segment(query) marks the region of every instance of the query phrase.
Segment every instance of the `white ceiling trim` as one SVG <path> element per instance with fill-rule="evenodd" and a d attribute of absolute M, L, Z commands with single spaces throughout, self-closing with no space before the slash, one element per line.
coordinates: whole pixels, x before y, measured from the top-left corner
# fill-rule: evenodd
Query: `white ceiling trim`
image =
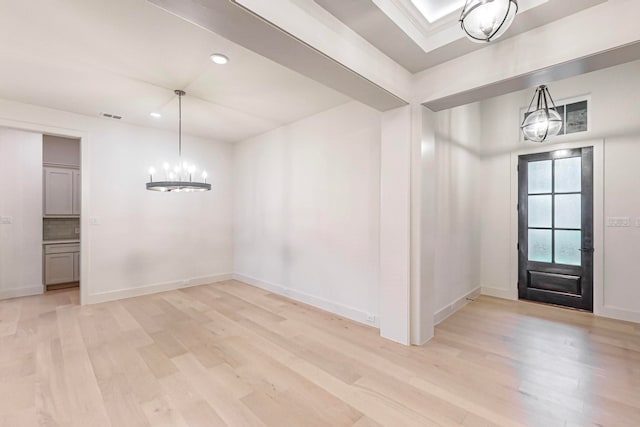
<path fill-rule="evenodd" d="M 456 0 L 458 1 L 450 0 L 410 0 L 415 6 L 425 17 L 429 23 L 433 23 L 447 17 L 449 17 L 455 13 L 460 11 L 464 5 L 465 0 Z M 440 4 L 444 2 L 446 5 Z"/>
<path fill-rule="evenodd" d="M 459 40 L 464 39 L 466 35 L 461 31 L 458 21 L 461 11 L 461 7 L 434 22 L 429 21 L 411 0 L 372 0 L 375 5 L 384 13 L 404 32 L 426 53 L 430 52 Z M 550 0 L 520 0 L 518 14 L 522 13 L 547 3 Z"/>

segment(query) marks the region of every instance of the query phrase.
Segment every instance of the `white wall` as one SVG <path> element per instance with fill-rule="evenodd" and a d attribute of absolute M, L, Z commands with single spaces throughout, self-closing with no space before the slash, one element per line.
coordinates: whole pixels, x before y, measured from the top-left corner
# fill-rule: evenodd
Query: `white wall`
<path fill-rule="evenodd" d="M 0 299 L 40 293 L 43 289 L 42 270 L 42 134 L 0 128 L 0 216 L 12 223 L 0 224 Z"/>
<path fill-rule="evenodd" d="M 480 162 L 478 151 L 481 140 L 480 108 L 478 104 L 471 104 L 435 114 L 434 124 L 435 134 L 435 202 L 436 215 L 435 224 L 434 305 L 436 323 L 440 322 L 458 308 L 466 303 L 466 297 L 476 293 L 480 285 L 480 221 L 479 210 L 480 206 L 478 194 L 480 183 L 478 178 L 480 171 Z"/>
<path fill-rule="evenodd" d="M 188 136 L 183 138 L 183 151 L 185 158 L 208 170 L 213 187 L 210 193 L 164 194 L 147 191 L 148 169 L 151 165 L 160 166 L 164 160 L 172 161 L 177 155 L 177 134 L 138 126 L 7 101 L 0 100 L 0 124 L 53 129 L 55 134 L 85 135 L 82 143 L 83 201 L 82 239 L 83 271 L 82 286 L 89 302 L 118 298 L 230 277 L 233 268 L 232 231 L 232 145 Z M 99 225 L 88 226 L 90 217 L 98 219 Z M 37 160 L 41 168 L 42 155 Z M 38 230 L 41 239 L 42 226 Z"/>
<path fill-rule="evenodd" d="M 605 143 L 605 196 L 604 217 L 630 217 L 634 228 L 605 228 L 604 245 L 604 269 L 605 277 L 603 306 L 624 318 L 626 313 L 627 320 L 634 320 L 640 323 L 640 286 L 638 280 L 640 276 L 640 263 L 636 260 L 640 247 L 640 191 L 637 187 L 640 183 L 640 168 L 637 163 L 640 158 L 640 132 L 632 135 L 608 138 Z M 636 107 L 636 112 L 640 115 L 640 108 Z"/>
<path fill-rule="evenodd" d="M 380 154 L 381 114 L 356 102 L 351 102 L 236 144 L 234 168 L 235 178 L 234 213 L 234 271 L 238 279 L 281 293 L 362 322 L 366 321 L 367 314 L 378 315 L 378 295 L 380 188 Z"/>
<path fill-rule="evenodd" d="M 585 95 L 590 96 L 591 127 L 588 132 L 555 138 L 555 142 L 541 147 L 550 151 L 566 144 L 579 145 L 605 140 L 596 149 L 596 156 L 603 163 L 595 168 L 603 175 L 595 178 L 604 182 L 604 215 L 600 215 L 601 221 L 608 216 L 630 217 L 635 226 L 635 219 L 640 217 L 640 198 L 637 185 L 640 181 L 640 170 L 635 162 L 640 157 L 640 104 L 638 100 L 640 96 L 640 60 L 552 84 L 549 89 L 556 100 Z M 516 299 L 517 293 L 513 272 L 518 270 L 514 260 L 515 242 L 509 228 L 515 205 L 512 183 L 517 179 L 512 161 L 522 150 L 531 149 L 532 145 L 521 142 L 519 135 L 520 109 L 527 106 L 533 93 L 533 88 L 481 102 L 483 130 L 482 143 L 484 154 L 482 165 L 482 263 L 481 274 L 483 293 Z M 603 245 L 604 249 L 595 255 L 604 265 L 601 289 L 595 289 L 602 295 L 596 295 L 595 313 L 640 322 L 640 287 L 636 286 L 639 269 L 636 259 L 636 248 L 640 247 L 640 228 L 607 228 L 601 223 L 594 226 L 604 229 L 603 240 L 596 235 L 596 245 Z"/>

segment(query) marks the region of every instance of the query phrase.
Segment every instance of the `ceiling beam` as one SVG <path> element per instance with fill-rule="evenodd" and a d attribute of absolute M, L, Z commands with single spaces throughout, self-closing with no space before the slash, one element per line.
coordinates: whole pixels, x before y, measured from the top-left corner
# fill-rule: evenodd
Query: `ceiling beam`
<path fill-rule="evenodd" d="M 362 51 L 356 43 L 368 44 L 365 40 L 353 39 L 359 37 L 337 20 L 332 25 L 342 24 L 345 35 L 323 26 L 307 15 L 303 24 L 308 30 L 302 34 L 299 25 L 295 28 L 283 28 L 288 23 L 271 12 L 286 6 L 290 8 L 296 7 L 292 2 L 278 2 L 277 6 L 269 2 L 262 2 L 259 8 L 249 2 L 240 2 L 225 0 L 148 0 L 167 11 L 287 67 L 380 111 L 387 111 L 407 104 L 410 92 L 411 78 L 409 73 L 390 59 L 370 46 Z M 351 46 L 351 50 L 361 52 L 354 57 L 337 55 L 331 48 L 344 50 L 344 46 Z M 319 44 L 319 40 L 328 33 L 333 33 L 332 43 Z M 305 14 L 304 10 L 292 10 L 299 14 Z M 337 43 L 337 36 L 345 45 Z"/>
<path fill-rule="evenodd" d="M 424 106 L 436 112 L 476 102 L 560 80 L 634 61 L 640 59 L 640 41 L 620 47 L 584 57 L 520 75 L 497 82 L 423 103 Z"/>
<path fill-rule="evenodd" d="M 637 43 L 640 43 L 640 26 L 636 25 L 636 17 L 640 15 L 640 3 L 636 0 L 619 0 L 606 2 L 546 25 L 488 46 L 483 49 L 446 62 L 415 75 L 413 102 L 420 103 L 436 111 L 500 95 L 540 84 L 558 80 L 639 59 Z M 615 31 L 606 31 L 607 25 L 615 25 Z"/>

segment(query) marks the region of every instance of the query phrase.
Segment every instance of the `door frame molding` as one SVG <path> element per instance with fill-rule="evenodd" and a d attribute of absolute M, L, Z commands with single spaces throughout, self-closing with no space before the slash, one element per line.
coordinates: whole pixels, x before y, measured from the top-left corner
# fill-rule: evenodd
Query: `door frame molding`
<path fill-rule="evenodd" d="M 89 225 L 90 200 L 89 163 L 89 133 L 86 131 L 66 128 L 35 122 L 29 122 L 16 120 L 0 117 L 0 127 L 39 133 L 50 135 L 79 139 L 81 156 L 80 160 L 81 184 L 81 211 L 82 213 L 80 223 L 81 230 L 80 239 L 80 256 L 81 260 L 80 273 L 80 305 L 85 305 L 88 301 L 90 282 L 90 265 L 89 261 L 91 233 Z M 43 279 L 43 293 L 46 287 Z"/>
<path fill-rule="evenodd" d="M 510 288 L 508 294 L 509 299 L 518 300 L 518 278 L 519 268 L 518 261 L 519 253 L 517 249 L 519 228 L 518 221 L 518 173 L 517 169 L 519 156 L 560 150 L 593 147 L 593 240 L 594 253 L 593 262 L 593 314 L 610 317 L 610 313 L 605 313 L 604 300 L 604 163 L 605 139 L 592 139 L 573 142 L 530 146 L 510 153 L 510 221 L 509 240 L 512 245 L 510 252 L 509 265 Z"/>

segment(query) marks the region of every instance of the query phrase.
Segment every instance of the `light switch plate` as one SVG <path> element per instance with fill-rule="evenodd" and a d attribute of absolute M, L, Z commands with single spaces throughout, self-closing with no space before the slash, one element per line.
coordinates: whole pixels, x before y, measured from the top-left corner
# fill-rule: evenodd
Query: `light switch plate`
<path fill-rule="evenodd" d="M 0 217 L 0 223 L 3 224 L 12 224 L 13 222 L 13 217 L 11 216 L 4 216 Z"/>
<path fill-rule="evenodd" d="M 95 226 L 100 225 L 100 218 L 98 217 L 90 217 L 89 220 L 90 225 L 94 225 Z"/>

